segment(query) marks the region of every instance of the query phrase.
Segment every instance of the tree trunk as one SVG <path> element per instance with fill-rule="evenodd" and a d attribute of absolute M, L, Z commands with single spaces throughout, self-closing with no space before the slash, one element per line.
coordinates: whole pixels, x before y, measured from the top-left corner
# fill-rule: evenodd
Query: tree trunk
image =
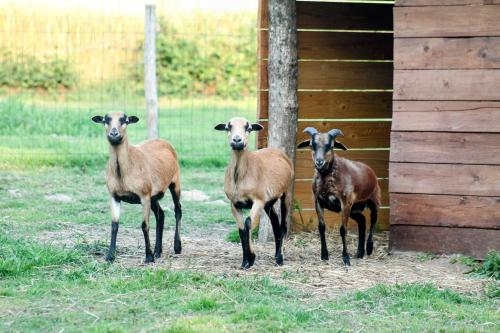
<path fill-rule="evenodd" d="M 269 99 L 268 146 L 283 150 L 294 163 L 295 157 L 297 122 L 298 107 L 297 96 L 297 79 L 298 71 L 297 48 L 296 9 L 296 0 L 268 0 L 269 24 L 269 46 L 268 65 Z M 269 240 L 271 234 L 270 223 L 266 216 L 261 222 L 259 229 L 259 240 Z M 291 221 L 293 206 L 293 182 L 288 191 L 287 198 L 290 202 L 287 220 L 288 230 L 291 230 Z M 279 212 L 279 203 L 275 207 Z"/>

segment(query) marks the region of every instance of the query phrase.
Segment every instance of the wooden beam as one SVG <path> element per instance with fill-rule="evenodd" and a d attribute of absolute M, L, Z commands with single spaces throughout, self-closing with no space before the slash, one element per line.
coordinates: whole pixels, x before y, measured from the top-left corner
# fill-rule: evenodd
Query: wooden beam
<path fill-rule="evenodd" d="M 464 5 L 473 5 L 500 4 L 500 0 L 438 0 L 440 1 L 432 0 L 395 0 L 395 6 L 441 6 Z"/>
<path fill-rule="evenodd" d="M 382 30 L 387 31 L 393 29 L 392 14 L 392 5 L 385 3 L 380 4 L 368 3 L 339 3 L 317 2 L 305 2 L 297 1 L 297 29 L 304 29 L 359 30 Z M 259 21 L 259 26 L 263 28 L 268 27 L 268 13 L 267 6 L 262 6 L 262 9 Z"/>
<path fill-rule="evenodd" d="M 460 132 L 481 132 L 500 133 L 500 102 L 466 101 L 394 101 L 393 105 L 394 109 L 392 128 L 393 131 L 437 131 Z"/>
<path fill-rule="evenodd" d="M 456 100 L 493 101 L 500 100 L 500 70 L 495 69 L 476 70 L 394 70 L 394 100 Z"/>
<path fill-rule="evenodd" d="M 340 128 L 345 135 L 341 140 L 345 144 L 350 148 L 388 148 L 390 145 L 390 134 L 391 122 L 376 121 L 364 121 L 360 122 L 356 121 L 300 121 L 298 124 L 296 144 L 310 138 L 302 131 L 307 127 L 314 127 L 321 132 L 326 132 L 334 128 Z M 267 134 L 266 136 L 267 121 L 262 121 L 260 122 L 264 127 L 264 131 L 261 131 L 258 135 L 258 147 L 267 147 Z"/>
<path fill-rule="evenodd" d="M 292 231 L 297 232 L 317 230 L 318 228 L 317 213 L 312 209 L 304 210 L 294 211 L 293 216 L 293 224 Z M 338 230 L 341 224 L 340 214 L 325 210 L 324 218 L 327 231 L 334 232 Z M 389 230 L 389 218 L 390 210 L 387 208 L 380 208 L 378 213 L 377 226 L 376 230 Z M 363 213 L 365 216 L 367 223 L 367 231 L 370 226 L 370 212 L 367 208 Z M 351 220 L 348 224 L 348 229 L 352 231 L 357 231 L 357 225 L 355 221 Z"/>
<path fill-rule="evenodd" d="M 393 193 L 391 196 L 391 224 L 432 226 L 451 227 L 477 228 L 500 229 L 500 197 L 451 196 L 447 195 L 409 194 L 399 194 Z"/>
<path fill-rule="evenodd" d="M 298 65 L 298 89 L 347 89 L 368 90 L 372 89 L 385 90 L 391 90 L 393 86 L 393 64 L 382 62 L 354 62 L 320 61 L 300 61 Z M 267 68 L 267 61 L 260 61 L 260 67 L 262 89 L 268 89 Z"/>
<path fill-rule="evenodd" d="M 476 37 L 472 38 L 397 38 L 394 42 L 394 67 L 397 69 L 491 69 L 500 68 L 500 37 Z"/>
<path fill-rule="evenodd" d="M 404 163 L 397 163 L 391 162 L 389 165 L 389 172 L 390 176 L 389 191 L 392 193 L 409 193 L 432 194 L 466 195 L 485 196 L 500 196 L 500 167 L 492 165 L 468 165 L 446 164 Z"/>
<path fill-rule="evenodd" d="M 495 134 L 489 133 L 451 133 L 447 132 L 443 133 L 439 132 L 393 132 L 391 134 L 391 149 L 390 158 L 391 162 L 445 163 L 470 164 L 485 164 L 500 165 L 500 133 Z"/>
<path fill-rule="evenodd" d="M 407 37 L 445 37 L 500 36 L 500 25 L 497 20 L 500 16 L 500 5 L 484 5 L 482 6 L 439 6 L 417 7 L 394 7 L 394 33 L 396 38 Z"/>
<path fill-rule="evenodd" d="M 298 55 L 299 59 L 311 59 L 326 60 L 330 59 L 353 60 L 392 60 L 393 56 L 393 38 L 392 34 L 382 33 L 361 33 L 343 32 L 321 31 L 298 31 Z M 262 29 L 259 33 L 262 41 L 259 55 L 262 58 L 267 58 L 268 50 L 267 39 L 268 31 Z"/>
<path fill-rule="evenodd" d="M 388 176 L 389 152 L 388 150 L 357 150 L 339 151 L 335 150 L 337 155 L 356 161 L 362 162 L 370 166 L 374 170 L 378 177 L 384 178 Z M 311 157 L 311 151 L 307 149 L 307 150 L 302 149 L 297 151 L 297 154 L 295 166 L 295 175 L 296 179 L 312 179 L 314 172 L 314 166 Z"/>
<path fill-rule="evenodd" d="M 310 209 L 314 208 L 312 189 L 312 180 L 295 180 L 295 186 L 294 199 L 299 202 L 301 209 Z M 382 206 L 388 206 L 389 204 L 388 179 L 380 179 L 378 180 L 381 190 L 381 198 Z"/>
<path fill-rule="evenodd" d="M 421 251 L 442 254 L 452 254 L 459 253 L 479 258 L 483 258 L 491 250 L 500 250 L 500 230 L 479 229 L 465 228 L 431 227 L 400 225 L 392 225 L 390 228 L 390 251 Z"/>
<path fill-rule="evenodd" d="M 298 115 L 299 119 L 326 119 L 359 118 L 363 119 L 372 118 L 392 118 L 392 92 L 343 92 L 321 91 L 298 91 L 298 97 L 299 111 Z M 268 95 L 267 91 L 258 91 L 259 101 L 259 119 L 268 119 Z"/>

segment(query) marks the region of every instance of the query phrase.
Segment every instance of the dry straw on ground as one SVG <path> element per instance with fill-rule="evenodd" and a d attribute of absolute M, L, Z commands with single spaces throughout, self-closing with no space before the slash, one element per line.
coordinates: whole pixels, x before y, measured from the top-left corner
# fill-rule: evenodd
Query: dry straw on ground
<path fill-rule="evenodd" d="M 375 234 L 375 251 L 370 257 L 360 260 L 351 257 L 351 266 L 347 273 L 342 264 L 341 255 L 341 242 L 337 232 L 330 232 L 327 239 L 330 255 L 330 262 L 321 262 L 319 253 L 320 245 L 318 233 L 305 233 L 293 234 L 285 243 L 284 253 L 285 257 L 284 267 L 274 266 L 274 243 L 254 244 L 257 257 L 254 267 L 247 271 L 241 270 L 241 245 L 224 241 L 230 227 L 219 227 L 208 230 L 197 230 L 183 236 L 183 254 L 173 255 L 171 231 L 167 231 L 164 237 L 164 255 L 154 264 L 154 268 L 167 268 L 175 270 L 186 270 L 214 274 L 222 278 L 233 278 L 249 276 L 266 276 L 300 291 L 320 297 L 333 297 L 349 291 L 362 290 L 381 284 L 391 285 L 409 282 L 431 283 L 440 288 L 448 288 L 459 292 L 472 293 L 481 293 L 488 280 L 464 275 L 468 268 L 458 264 L 451 264 L 451 256 L 432 256 L 416 253 L 404 253 L 388 254 L 388 232 Z M 97 241 L 107 244 L 109 231 L 104 227 L 88 227 L 62 226 L 62 231 L 44 233 L 40 235 L 43 241 L 69 245 L 73 245 L 77 242 L 93 243 Z M 136 266 L 143 265 L 144 255 L 142 234 L 139 229 L 121 227 L 118 237 L 119 254 L 115 265 Z M 357 237 L 354 232 L 348 237 L 350 253 L 355 253 Z M 97 256 L 104 261 L 102 250 Z"/>

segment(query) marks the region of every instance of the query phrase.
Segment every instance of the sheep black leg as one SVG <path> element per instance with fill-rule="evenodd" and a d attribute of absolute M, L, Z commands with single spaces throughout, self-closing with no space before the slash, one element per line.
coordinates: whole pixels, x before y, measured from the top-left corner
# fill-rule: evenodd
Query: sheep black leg
<path fill-rule="evenodd" d="M 287 221 L 288 209 L 286 193 L 284 193 L 281 198 L 280 200 L 281 220 L 280 226 L 281 228 L 281 252 L 283 248 L 283 243 L 285 238 L 287 234 Z"/>
<path fill-rule="evenodd" d="M 245 228 L 243 229 L 237 229 L 239 230 L 240 240 L 242 245 L 243 257 L 241 268 L 249 268 L 247 249 L 247 237 Z"/>
<path fill-rule="evenodd" d="M 108 254 L 106 258 L 106 261 L 110 262 L 114 261 L 115 258 L 116 244 L 117 235 L 119 224 L 118 222 L 112 222 L 111 231 L 111 240 Z"/>
<path fill-rule="evenodd" d="M 164 228 L 164 212 L 161 207 L 158 201 L 153 201 L 152 204 L 152 209 L 155 216 L 156 222 L 156 239 L 154 253 L 154 257 L 157 258 L 161 257 L 162 251 L 162 240 Z"/>
<path fill-rule="evenodd" d="M 346 238 L 346 228 L 343 226 L 341 226 L 340 229 L 340 236 L 341 234 L 343 248 L 342 257 L 344 265 L 349 266 L 350 266 L 350 259 L 349 255 L 347 251 Z"/>
<path fill-rule="evenodd" d="M 366 249 L 367 249 L 367 255 L 371 255 L 373 251 L 373 234 L 376 227 L 377 220 L 378 216 L 378 208 L 377 206 L 374 202 L 370 201 L 367 203 L 371 213 L 370 216 L 370 229 L 368 237 Z"/>
<path fill-rule="evenodd" d="M 182 250 L 181 240 L 180 235 L 181 222 L 182 216 L 182 212 L 180 200 L 180 190 L 177 186 L 177 184 L 172 183 L 169 187 L 172 197 L 174 205 L 176 224 L 174 239 L 174 254 L 180 254 Z"/>
<path fill-rule="evenodd" d="M 357 258 L 363 258 L 365 253 L 365 244 L 366 224 L 366 220 L 363 214 L 359 212 L 351 212 L 351 213 L 350 217 L 356 221 L 358 225 L 358 241 Z"/>
<path fill-rule="evenodd" d="M 267 215 L 269 216 L 273 230 L 275 241 L 275 256 L 276 264 L 281 266 L 283 263 L 283 258 L 281 250 L 282 240 L 282 231 L 279 224 L 279 219 L 277 214 L 273 206 L 276 201 L 272 201 L 267 203 L 264 209 Z"/>
<path fill-rule="evenodd" d="M 251 235 L 250 231 L 251 227 L 251 221 L 250 217 L 247 217 L 244 224 L 244 229 L 239 229 L 240 237 L 242 245 L 243 253 L 243 257 L 242 268 L 247 269 L 251 267 L 254 263 L 255 259 L 255 254 L 251 252 L 250 245 L 250 239 Z"/>
<path fill-rule="evenodd" d="M 142 224 L 142 230 L 144 235 L 145 245 L 145 250 L 146 258 L 145 262 L 148 263 L 154 262 L 153 251 L 152 253 L 149 235 L 149 227 L 146 222 L 143 221 Z"/>
<path fill-rule="evenodd" d="M 317 200 L 315 200 L 315 205 L 316 211 L 318 218 L 318 230 L 320 235 L 321 243 L 321 259 L 325 261 L 329 260 L 329 256 L 326 242 L 325 229 L 326 229 L 324 221 L 324 208 L 322 207 L 321 206 Z"/>

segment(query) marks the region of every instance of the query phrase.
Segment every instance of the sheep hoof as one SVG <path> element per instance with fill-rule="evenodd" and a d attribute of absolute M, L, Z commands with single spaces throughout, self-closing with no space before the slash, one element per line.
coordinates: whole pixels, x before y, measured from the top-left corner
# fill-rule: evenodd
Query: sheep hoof
<path fill-rule="evenodd" d="M 368 241 L 367 244 L 367 254 L 370 255 L 372 254 L 373 250 L 373 242 Z"/>
<path fill-rule="evenodd" d="M 358 250 L 357 254 L 357 258 L 360 259 L 362 259 L 363 258 L 365 253 L 364 250 Z"/>
<path fill-rule="evenodd" d="M 174 253 L 177 254 L 181 254 L 182 248 L 180 241 L 179 243 L 175 242 L 174 245 Z"/>
<path fill-rule="evenodd" d="M 328 252 L 322 252 L 321 255 L 321 260 L 326 261 L 330 260 L 329 259 L 329 255 Z"/>
<path fill-rule="evenodd" d="M 152 254 L 148 254 L 146 257 L 145 263 L 147 264 L 148 263 L 154 263 L 154 258 Z"/>
<path fill-rule="evenodd" d="M 280 254 L 275 257 L 276 261 L 276 265 L 278 266 L 282 266 L 283 264 L 283 258 L 282 254 Z"/>
<path fill-rule="evenodd" d="M 350 259 L 348 255 L 342 257 L 344 265 L 346 266 L 350 266 Z"/>
<path fill-rule="evenodd" d="M 160 258 L 162 253 L 162 250 L 155 250 L 154 254 L 154 258 Z"/>
<path fill-rule="evenodd" d="M 249 253 L 248 257 L 249 257 L 248 259 L 249 267 L 253 266 L 255 261 L 256 255 L 253 253 Z"/>
<path fill-rule="evenodd" d="M 115 260 L 115 256 L 113 254 L 109 253 L 106 258 L 106 261 L 110 263 L 111 263 Z"/>

